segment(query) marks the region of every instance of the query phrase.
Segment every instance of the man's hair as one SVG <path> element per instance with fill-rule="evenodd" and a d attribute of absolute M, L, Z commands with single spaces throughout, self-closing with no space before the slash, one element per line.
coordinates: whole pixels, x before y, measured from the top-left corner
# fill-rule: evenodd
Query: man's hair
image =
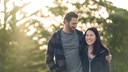
<path fill-rule="evenodd" d="M 64 20 L 68 20 L 66 21 L 70 22 L 72 18 L 78 18 L 78 15 L 74 12 L 70 12 L 66 14 L 64 18 Z"/>

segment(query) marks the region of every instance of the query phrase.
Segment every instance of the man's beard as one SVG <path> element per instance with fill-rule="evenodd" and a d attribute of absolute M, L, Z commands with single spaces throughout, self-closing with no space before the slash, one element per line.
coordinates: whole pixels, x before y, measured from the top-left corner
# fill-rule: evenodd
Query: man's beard
<path fill-rule="evenodd" d="M 70 27 L 68 23 L 68 29 L 71 33 L 75 33 L 74 32 L 76 28 L 74 27 Z"/>

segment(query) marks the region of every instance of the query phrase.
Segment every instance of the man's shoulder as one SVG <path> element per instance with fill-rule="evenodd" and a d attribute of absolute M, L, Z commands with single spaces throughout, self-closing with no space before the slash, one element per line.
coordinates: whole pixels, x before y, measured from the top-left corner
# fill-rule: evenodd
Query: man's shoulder
<path fill-rule="evenodd" d="M 77 29 L 76 28 L 76 32 L 79 34 L 82 34 L 83 36 L 83 32 Z"/>
<path fill-rule="evenodd" d="M 56 35 L 57 34 L 60 34 L 62 29 L 63 28 L 59 29 L 53 33 Z"/>
<path fill-rule="evenodd" d="M 60 35 L 62 29 L 58 29 L 60 30 L 56 30 L 52 35 L 52 37 L 58 38 Z"/>
<path fill-rule="evenodd" d="M 81 32 L 83 32 L 77 29 L 76 30 L 76 31 Z"/>

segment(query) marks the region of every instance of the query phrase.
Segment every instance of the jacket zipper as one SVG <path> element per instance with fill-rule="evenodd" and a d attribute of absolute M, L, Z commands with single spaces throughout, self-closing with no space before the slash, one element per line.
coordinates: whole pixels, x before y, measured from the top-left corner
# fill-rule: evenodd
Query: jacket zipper
<path fill-rule="evenodd" d="M 94 61 L 92 60 L 96 58 L 96 55 L 93 59 L 89 59 L 89 58 L 88 56 L 89 64 L 89 72 L 93 72 L 91 70 L 91 62 Z M 104 50 L 100 52 L 100 54 L 104 52 Z"/>
<path fill-rule="evenodd" d="M 91 61 L 93 61 L 88 58 L 89 62 L 89 72 L 91 72 Z"/>

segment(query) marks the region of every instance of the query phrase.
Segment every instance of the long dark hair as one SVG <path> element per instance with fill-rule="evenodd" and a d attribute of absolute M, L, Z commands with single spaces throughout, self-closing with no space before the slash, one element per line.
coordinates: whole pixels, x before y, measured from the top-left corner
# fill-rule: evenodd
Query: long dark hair
<path fill-rule="evenodd" d="M 88 28 L 85 32 L 84 37 L 84 42 L 87 47 L 88 45 L 85 40 L 85 37 L 88 30 L 89 30 L 93 31 L 96 37 L 96 40 L 93 46 L 93 49 L 92 54 L 96 55 L 100 54 L 101 51 L 105 49 L 106 49 L 101 42 L 100 36 L 97 29 L 94 27 L 90 27 L 92 28 Z"/>

